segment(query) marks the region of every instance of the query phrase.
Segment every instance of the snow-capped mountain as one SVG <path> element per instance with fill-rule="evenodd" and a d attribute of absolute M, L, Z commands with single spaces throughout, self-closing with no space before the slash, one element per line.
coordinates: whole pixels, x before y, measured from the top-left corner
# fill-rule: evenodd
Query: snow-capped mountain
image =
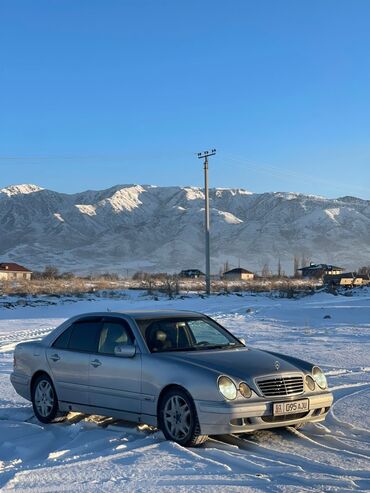
<path fill-rule="evenodd" d="M 178 271 L 184 268 L 203 268 L 204 246 L 204 195 L 202 189 L 194 187 L 163 187 L 132 185 L 121 185 L 100 191 L 88 191 L 69 195 L 27 184 L 0 189 L 0 260 L 13 260 L 39 270 L 46 265 L 55 265 L 62 269 L 81 273 L 107 271 L 132 274 L 134 270 Z M 351 269 L 370 263 L 370 201 L 349 197 L 334 199 L 291 193 L 271 193 L 255 194 L 242 189 L 218 189 L 210 190 L 211 206 L 211 241 L 212 271 L 216 274 L 227 259 L 231 266 L 239 264 L 251 270 L 260 271 L 265 263 L 274 271 L 280 258 L 283 267 L 289 274 L 292 270 L 294 256 L 305 257 L 311 260 L 335 264 Z"/>

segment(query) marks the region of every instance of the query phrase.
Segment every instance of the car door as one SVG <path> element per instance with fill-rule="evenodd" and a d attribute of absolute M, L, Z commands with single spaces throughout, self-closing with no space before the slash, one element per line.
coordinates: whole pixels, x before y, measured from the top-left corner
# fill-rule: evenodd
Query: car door
<path fill-rule="evenodd" d="M 95 353 L 97 349 L 97 344 L 102 322 L 102 318 L 88 317 L 76 321 L 67 328 L 46 351 L 47 358 L 53 380 L 59 400 L 63 402 L 86 405 L 88 404 L 88 383 L 89 373 L 90 353 Z"/>
<path fill-rule="evenodd" d="M 98 345 L 97 354 L 90 356 L 89 375 L 89 402 L 91 406 L 106 409 L 110 409 L 122 412 L 130 419 L 136 420 L 141 412 L 141 354 L 136 346 L 136 354 L 132 357 L 124 357 L 115 355 L 114 348 L 118 345 L 135 344 L 134 337 L 128 323 L 123 319 L 111 317 L 103 318 Z"/>

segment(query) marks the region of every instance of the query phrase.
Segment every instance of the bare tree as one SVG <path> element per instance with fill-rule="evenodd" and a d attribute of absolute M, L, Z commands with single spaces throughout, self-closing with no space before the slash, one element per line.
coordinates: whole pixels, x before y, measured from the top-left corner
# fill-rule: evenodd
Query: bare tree
<path fill-rule="evenodd" d="M 363 266 L 358 269 L 358 274 L 368 276 L 370 275 L 370 266 Z"/>
<path fill-rule="evenodd" d="M 310 264 L 310 260 L 306 255 L 302 254 L 301 259 L 301 268 L 308 266 Z"/>
<path fill-rule="evenodd" d="M 268 263 L 265 263 L 263 267 L 261 272 L 261 276 L 267 278 L 267 277 L 271 277 L 271 272 Z"/>
<path fill-rule="evenodd" d="M 294 256 L 294 270 L 293 268 L 294 273 L 294 277 L 297 278 L 299 277 L 299 270 L 298 272 L 299 266 L 299 260 L 298 256 Z"/>
<path fill-rule="evenodd" d="M 277 275 L 279 279 L 282 275 L 282 270 L 280 256 L 278 260 Z"/>
<path fill-rule="evenodd" d="M 146 272 L 144 271 L 138 271 L 134 273 L 132 277 L 133 280 L 140 280 L 142 281 L 147 279 L 151 276 Z"/>
<path fill-rule="evenodd" d="M 42 274 L 43 278 L 48 279 L 57 279 L 59 276 L 59 271 L 57 267 L 55 266 L 46 266 Z"/>

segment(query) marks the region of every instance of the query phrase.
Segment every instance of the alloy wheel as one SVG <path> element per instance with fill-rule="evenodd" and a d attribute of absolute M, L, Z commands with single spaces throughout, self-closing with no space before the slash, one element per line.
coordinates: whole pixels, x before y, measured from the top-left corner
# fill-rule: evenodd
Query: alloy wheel
<path fill-rule="evenodd" d="M 191 427 L 191 411 L 187 402 L 179 395 L 172 395 L 167 401 L 164 407 L 163 421 L 170 436 L 175 440 L 182 440 L 188 435 Z"/>
<path fill-rule="evenodd" d="M 54 392 L 51 384 L 46 380 L 40 380 L 37 384 L 35 391 L 35 405 L 39 414 L 46 419 L 50 415 L 53 409 L 54 405 Z"/>

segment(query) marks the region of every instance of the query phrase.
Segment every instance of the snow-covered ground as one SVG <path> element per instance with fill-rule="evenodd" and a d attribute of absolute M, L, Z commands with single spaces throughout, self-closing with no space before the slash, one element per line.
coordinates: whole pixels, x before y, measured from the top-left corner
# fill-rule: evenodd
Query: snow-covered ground
<path fill-rule="evenodd" d="M 203 299 L 196 296 L 184 299 L 154 301 L 135 293 L 123 300 L 82 301 L 51 306 L 25 307 L 0 310 L 0 491 L 76 492 L 81 491 L 109 492 L 114 491 L 267 491 L 275 492 L 370 491 L 370 292 L 364 290 L 359 296 L 348 297 L 319 294 L 298 300 L 275 299 L 264 296 L 213 296 Z M 98 310 L 124 310 L 134 308 L 176 308 L 203 311 L 214 317 L 237 335 L 246 338 L 249 345 L 283 352 L 313 361 L 326 370 L 336 403 L 324 424 L 308 425 L 299 431 L 289 428 L 237 436 L 233 435 L 212 437 L 200 448 L 187 449 L 165 440 L 161 432 L 105 418 L 70 415 L 67 422 L 43 426 L 34 418 L 30 404 L 15 394 L 9 380 L 14 347 L 17 342 L 40 337 L 73 314 Z"/>

